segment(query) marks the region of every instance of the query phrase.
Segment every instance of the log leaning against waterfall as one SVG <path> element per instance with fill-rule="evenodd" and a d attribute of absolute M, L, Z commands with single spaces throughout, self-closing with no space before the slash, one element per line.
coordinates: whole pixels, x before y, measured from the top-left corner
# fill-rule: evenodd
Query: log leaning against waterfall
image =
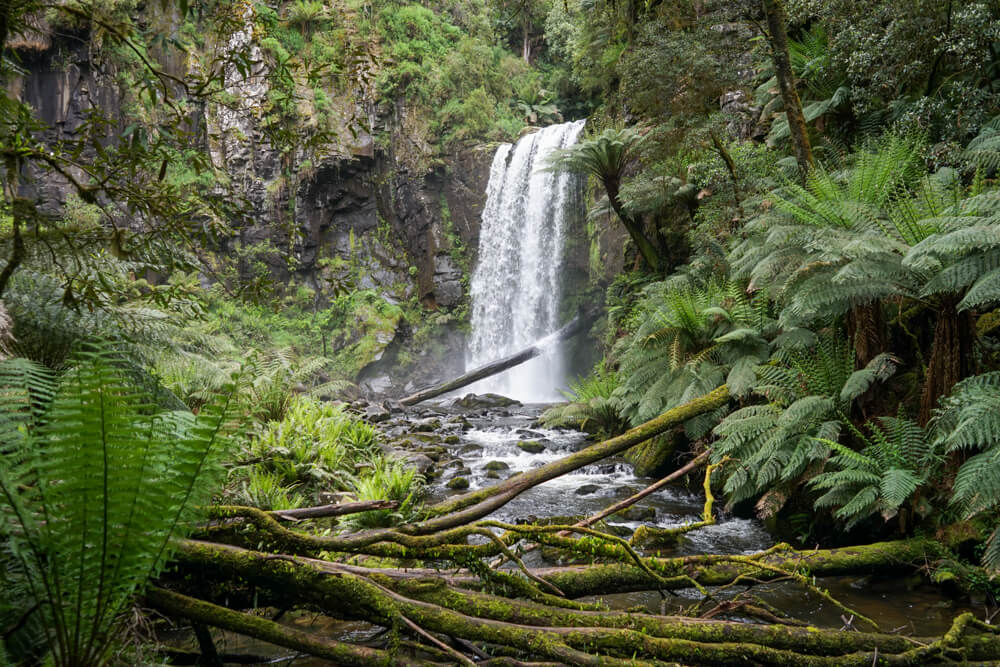
<path fill-rule="evenodd" d="M 551 343 L 571 338 L 587 328 L 598 316 L 598 309 L 582 309 L 567 325 L 530 346 L 510 356 L 486 364 L 447 382 L 422 390 L 400 400 L 403 405 L 414 405 L 489 377 L 514 367 L 542 354 L 543 350 L 542 342 Z"/>

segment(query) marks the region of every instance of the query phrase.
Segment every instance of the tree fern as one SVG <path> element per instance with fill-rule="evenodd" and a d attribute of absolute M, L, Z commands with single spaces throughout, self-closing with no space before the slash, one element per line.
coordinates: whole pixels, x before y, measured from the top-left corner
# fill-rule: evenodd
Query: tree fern
<path fill-rule="evenodd" d="M 617 344 L 615 353 L 620 359 L 619 377 L 621 385 L 614 391 L 623 415 L 633 424 L 641 423 L 676 405 L 709 392 L 724 383 L 731 382 L 730 388 L 734 395 L 747 395 L 752 384 L 752 368 L 769 356 L 768 338 L 774 335 L 774 321 L 769 312 L 766 294 L 750 299 L 742 283 L 724 278 L 701 281 L 691 276 L 650 285 L 640 306 L 642 322 L 633 335 Z M 705 434 L 710 426 L 705 417 L 693 424 L 689 434 Z"/>
<path fill-rule="evenodd" d="M 39 366 L 20 360 L 0 362 L 4 392 L 0 406 L 1 429 L 21 419 L 21 440 L 3 452 L 5 466 L 0 466 L 0 503 L 6 547 L 20 568 L 27 595 L 36 604 L 55 665 L 89 665 L 105 663 L 119 627 L 120 616 L 135 591 L 166 562 L 173 539 L 182 534 L 195 516 L 196 508 L 206 502 L 219 469 L 214 461 L 227 445 L 229 397 L 207 404 L 199 414 L 159 412 L 121 371 L 120 357 L 104 345 L 77 354 L 52 395 L 50 377 Z M 25 390 L 38 400 L 39 409 L 26 421 Z"/>
<path fill-rule="evenodd" d="M 842 428 L 842 416 L 849 411 L 851 403 L 875 382 L 887 379 L 894 370 L 894 361 L 886 355 L 880 355 L 864 369 L 854 371 L 854 354 L 848 342 L 832 333 L 808 336 L 801 334 L 783 339 L 786 345 L 778 346 L 769 363 L 757 367 L 754 393 L 768 400 L 767 405 L 753 405 L 737 410 L 723 419 L 713 431 L 718 438 L 713 447 L 713 458 L 718 461 L 726 457 L 734 460 L 728 471 L 724 489 L 731 504 L 757 496 L 776 484 L 796 484 L 812 464 L 824 461 L 829 454 L 829 444 L 839 438 Z"/>
<path fill-rule="evenodd" d="M 855 435 L 864 445 L 860 453 L 830 440 L 823 441 L 834 453 L 827 463 L 824 471 L 810 481 L 810 487 L 826 492 L 816 500 L 815 507 L 835 507 L 834 516 L 844 521 L 848 529 L 872 515 L 879 514 L 886 520 L 893 518 L 900 510 L 935 473 L 940 463 L 931 439 L 918 424 L 901 416 L 880 418 L 865 425 L 866 434 L 849 425 Z"/>
<path fill-rule="evenodd" d="M 965 452 L 974 453 L 959 468 L 952 490 L 952 502 L 967 518 L 986 513 L 995 513 L 1000 506 L 1000 371 L 969 378 L 955 385 L 952 394 L 941 401 L 941 406 L 932 423 L 937 443 L 947 452 Z M 1000 525 L 989 536 L 983 556 L 983 563 L 994 570 L 1000 569 Z"/>

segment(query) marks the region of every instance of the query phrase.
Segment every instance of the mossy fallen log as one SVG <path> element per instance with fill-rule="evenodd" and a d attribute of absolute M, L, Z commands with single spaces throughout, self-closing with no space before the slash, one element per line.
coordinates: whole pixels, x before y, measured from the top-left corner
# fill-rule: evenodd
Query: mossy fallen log
<path fill-rule="evenodd" d="M 264 618 L 246 614 L 158 587 L 152 587 L 145 593 L 145 600 L 148 605 L 170 617 L 183 618 L 265 641 L 280 646 L 330 660 L 338 665 L 364 667 L 382 667 L 389 665 L 408 667 L 429 663 L 392 655 L 386 651 L 333 640 L 285 626 Z"/>
<path fill-rule="evenodd" d="M 879 664 L 918 665 L 933 659 L 941 662 L 987 660 L 1000 654 L 1000 638 L 993 629 L 961 616 L 952 631 L 940 639 L 926 638 L 915 641 L 893 635 L 860 632 L 846 633 L 812 627 L 757 625 L 619 612 L 597 612 L 565 609 L 481 593 L 452 589 L 444 578 L 396 578 L 373 570 L 368 576 L 332 563 L 258 553 L 219 545 L 186 542 L 178 552 L 183 573 L 189 576 L 208 575 L 214 581 L 227 577 L 256 587 L 274 597 L 316 607 L 339 618 L 356 618 L 391 628 L 402 616 L 428 631 L 455 638 L 511 648 L 528 656 L 579 665 L 638 665 L 680 661 L 686 664 L 863 665 Z M 918 540 L 874 545 L 871 549 L 845 553 L 826 553 L 812 560 L 811 566 L 841 572 L 851 556 L 871 564 L 906 556 L 910 562 L 927 547 Z M 690 564 L 697 562 L 691 557 L 674 561 Z M 724 565 L 722 561 L 713 561 L 711 567 Z"/>
<path fill-rule="evenodd" d="M 692 587 L 692 581 L 704 586 L 720 586 L 730 584 L 742 578 L 765 582 L 784 576 L 776 570 L 794 571 L 807 576 L 818 577 L 913 572 L 939 560 L 952 557 L 946 548 L 935 540 L 923 539 L 911 539 L 832 549 L 796 550 L 786 545 L 778 545 L 764 553 L 748 555 L 704 555 L 669 558 L 647 557 L 643 561 L 662 578 L 658 579 L 639 568 L 625 562 L 533 568 L 534 574 L 554 584 L 569 598 L 651 590 L 678 590 Z M 450 585 L 466 588 L 475 588 L 481 585 L 479 578 L 466 570 L 444 574 L 433 569 L 409 568 L 405 570 L 386 570 L 347 565 L 337 565 L 361 575 L 381 574 L 399 579 L 441 577 Z M 768 569 L 755 565 L 757 561 Z"/>

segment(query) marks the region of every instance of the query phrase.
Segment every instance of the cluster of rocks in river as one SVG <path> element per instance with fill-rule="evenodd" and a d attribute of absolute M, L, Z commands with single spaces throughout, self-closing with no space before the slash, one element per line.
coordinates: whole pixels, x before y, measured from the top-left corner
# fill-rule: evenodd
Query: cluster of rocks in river
<path fill-rule="evenodd" d="M 369 422 L 377 426 L 384 436 L 380 445 L 385 455 L 405 461 L 428 480 L 446 480 L 444 486 L 452 490 L 461 491 L 469 488 L 472 471 L 461 457 L 481 451 L 482 445 L 463 441 L 462 434 L 474 428 L 469 418 L 497 419 L 511 416 L 510 408 L 521 407 L 521 402 L 495 394 L 468 394 L 437 405 L 408 407 L 395 400 L 374 401 L 360 400 L 350 403 L 350 409 Z M 518 429 L 518 437 L 523 439 L 517 444 L 524 452 L 537 453 L 544 451 L 548 443 L 543 434 L 529 429 Z M 509 465 L 501 461 L 486 461 L 484 468 L 487 479 L 504 479 L 510 476 Z"/>

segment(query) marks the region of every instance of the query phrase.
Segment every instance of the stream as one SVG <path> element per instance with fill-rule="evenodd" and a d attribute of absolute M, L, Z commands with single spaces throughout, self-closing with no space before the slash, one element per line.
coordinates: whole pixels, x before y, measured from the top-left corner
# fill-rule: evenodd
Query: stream
<path fill-rule="evenodd" d="M 535 423 L 546 405 L 515 405 L 505 407 L 475 408 L 424 406 L 396 414 L 379 425 L 397 449 L 416 451 L 435 461 L 424 502 L 430 504 L 466 491 L 489 486 L 513 474 L 544 465 L 590 444 L 585 434 L 570 430 L 540 428 Z M 948 629 L 955 614 L 969 610 L 982 617 L 986 606 L 951 599 L 918 576 L 822 577 L 815 582 L 843 603 L 876 621 L 884 632 L 921 636 L 940 634 Z M 492 514 L 491 518 L 511 522 L 556 517 L 583 518 L 639 491 L 657 480 L 633 476 L 630 466 L 620 459 L 608 459 L 532 488 Z M 749 554 L 772 546 L 776 541 L 759 521 L 733 516 L 716 504 L 716 524 L 690 532 L 674 550 L 658 549 L 662 556 L 705 554 Z M 699 520 L 704 504 L 700 476 L 687 487 L 681 482 L 658 491 L 607 522 L 607 528 L 626 537 L 642 523 L 668 528 Z M 845 625 L 840 611 L 793 583 L 775 583 L 755 587 L 756 595 L 793 617 L 819 626 L 839 628 Z M 364 623 L 339 621 L 319 614 L 300 612 L 285 616 L 282 623 L 335 639 L 361 642 L 379 636 L 383 629 Z M 666 596 L 654 591 L 606 595 L 599 598 L 612 609 L 643 607 L 653 613 L 674 613 L 701 597 L 692 588 Z M 270 664 L 293 664 L 299 667 L 317 667 L 331 663 L 312 658 L 295 656 L 267 644 L 226 632 L 216 636 L 220 651 L 267 656 Z M 189 632 L 181 631 L 160 637 L 169 644 L 190 649 L 198 647 Z M 526 553 L 523 560 L 528 567 L 560 565 L 543 557 L 544 549 Z M 468 488 L 450 489 L 448 483 L 458 477 L 468 480 Z"/>
<path fill-rule="evenodd" d="M 497 409 L 461 410 L 438 408 L 443 417 L 461 415 L 470 426 L 459 434 L 460 443 L 447 446 L 461 464 L 452 462 L 432 484 L 427 502 L 433 502 L 460 492 L 447 489 L 447 482 L 461 472 L 469 481 L 471 490 L 498 482 L 488 476 L 494 461 L 509 467 L 494 474 L 503 477 L 543 465 L 590 444 L 585 435 L 577 431 L 537 428 L 534 423 L 547 405 L 529 404 Z M 914 576 L 892 578 L 882 577 L 831 577 L 818 579 L 816 583 L 848 606 L 874 619 L 885 631 L 928 635 L 946 632 L 955 614 L 968 610 L 982 616 L 983 608 L 975 609 L 944 596 L 941 590 Z M 551 516 L 584 518 L 651 485 L 656 479 L 635 477 L 629 464 L 614 457 L 529 489 L 490 516 L 507 523 Z M 716 524 L 692 531 L 672 550 L 658 549 L 663 556 L 710 554 L 750 554 L 770 547 L 777 541 L 758 520 L 735 517 L 716 503 Z M 663 528 L 675 527 L 700 520 L 704 502 L 700 475 L 690 479 L 690 488 L 679 482 L 652 494 L 625 512 L 625 517 L 612 516 L 607 527 L 626 537 L 642 523 Z M 792 583 L 758 586 L 757 593 L 770 604 L 803 621 L 829 627 L 842 627 L 841 612 Z M 656 591 L 601 596 L 610 607 L 619 609 L 642 606 L 655 613 L 671 613 L 701 596 L 693 589 L 663 599 Z M 541 551 L 532 551 L 524 559 L 527 566 L 552 566 L 560 563 L 542 560 Z M 525 452 L 518 444 L 541 443 L 545 449 L 536 453 Z"/>

